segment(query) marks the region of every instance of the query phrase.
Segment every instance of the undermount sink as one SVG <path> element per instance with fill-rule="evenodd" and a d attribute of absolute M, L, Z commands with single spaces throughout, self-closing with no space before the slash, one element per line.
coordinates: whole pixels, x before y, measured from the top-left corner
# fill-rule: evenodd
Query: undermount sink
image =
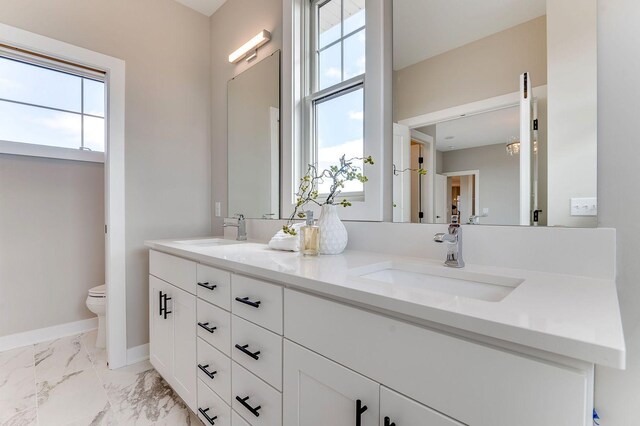
<path fill-rule="evenodd" d="M 493 302 L 501 301 L 523 282 L 524 279 L 478 273 L 457 269 L 424 265 L 394 262 L 384 262 L 351 270 L 350 275 L 366 279 L 409 288 L 424 289 L 469 298 Z"/>
<path fill-rule="evenodd" d="M 239 244 L 243 242 L 238 241 L 228 240 L 221 238 L 211 238 L 209 239 L 200 239 L 184 240 L 180 240 L 174 241 L 174 243 L 188 245 L 198 247 L 210 247 L 228 245 Z"/>

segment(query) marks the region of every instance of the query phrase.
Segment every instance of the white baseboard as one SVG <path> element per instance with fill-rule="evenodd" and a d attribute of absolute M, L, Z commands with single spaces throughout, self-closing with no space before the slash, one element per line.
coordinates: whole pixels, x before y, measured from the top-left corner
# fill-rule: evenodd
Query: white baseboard
<path fill-rule="evenodd" d="M 53 326 L 29 331 L 0 337 L 0 351 L 3 351 L 35 344 L 94 330 L 98 328 L 98 317 Z"/>
<path fill-rule="evenodd" d="M 135 364 L 136 363 L 149 359 L 149 343 L 130 348 L 127 349 L 127 365 Z"/>

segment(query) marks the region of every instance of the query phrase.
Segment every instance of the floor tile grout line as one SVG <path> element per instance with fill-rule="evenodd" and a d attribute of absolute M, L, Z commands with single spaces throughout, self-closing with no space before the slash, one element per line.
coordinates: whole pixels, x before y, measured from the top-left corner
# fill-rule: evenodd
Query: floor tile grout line
<path fill-rule="evenodd" d="M 117 411 L 111 399 L 104 383 L 97 369 L 96 362 L 95 358 L 89 352 L 86 345 L 84 336 L 85 337 L 88 332 L 81 335 L 80 340 L 81 345 L 89 359 L 93 370 L 103 391 L 104 392 L 109 405 L 109 408 L 114 416 L 116 421 L 116 425 L 121 424 L 120 418 L 116 412 Z M 108 363 L 105 367 L 108 368 Z M 95 356 L 95 350 L 94 353 Z"/>

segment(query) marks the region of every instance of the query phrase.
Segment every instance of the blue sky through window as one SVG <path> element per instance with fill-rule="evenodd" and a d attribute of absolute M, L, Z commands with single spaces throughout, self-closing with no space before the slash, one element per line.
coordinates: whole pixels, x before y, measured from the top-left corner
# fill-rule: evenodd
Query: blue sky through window
<path fill-rule="evenodd" d="M 318 41 L 320 49 L 317 66 L 319 91 L 320 90 L 365 73 L 365 47 L 366 43 L 365 30 L 365 12 L 363 8 L 345 19 L 344 23 L 339 22 L 335 8 L 341 4 L 339 0 L 333 0 L 319 9 L 319 19 L 325 19 L 319 31 Z M 364 90 L 360 88 L 339 96 L 316 103 L 316 128 L 318 169 L 322 170 L 338 163 L 340 157 L 345 154 L 347 159 L 355 157 L 364 157 Z M 357 181 L 345 184 L 344 192 L 359 192 L 363 190 L 363 185 Z M 333 17 L 322 17 L 322 9 L 334 5 L 333 18 L 336 25 L 328 26 L 327 22 Z M 320 191 L 324 193 L 328 192 L 329 182 L 320 185 Z M 339 42 L 342 34 L 346 35 L 362 27 L 362 29 Z M 329 47 L 330 43 L 336 43 Z M 341 61 L 344 54 L 344 62 Z"/>
<path fill-rule="evenodd" d="M 77 149 L 81 148 L 84 135 L 84 146 L 95 151 L 104 151 L 105 135 L 104 123 L 105 87 L 102 82 L 7 58 L 0 56 L 0 140 Z M 97 116 L 93 117 L 82 115 L 83 102 L 83 83 L 84 85 L 84 113 Z"/>

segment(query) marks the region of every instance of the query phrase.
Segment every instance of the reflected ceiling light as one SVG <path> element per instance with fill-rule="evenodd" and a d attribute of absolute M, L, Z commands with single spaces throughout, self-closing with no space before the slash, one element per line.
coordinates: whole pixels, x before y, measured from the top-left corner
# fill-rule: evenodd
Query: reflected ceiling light
<path fill-rule="evenodd" d="M 520 142 L 518 138 L 516 137 L 511 137 L 509 141 L 506 146 L 506 150 L 507 152 L 510 156 L 519 155 L 520 151 Z M 533 149 L 534 153 L 537 153 L 538 149 L 538 142 L 534 141 Z"/>
<path fill-rule="evenodd" d="M 511 156 L 518 155 L 520 152 L 520 143 L 519 139 L 515 137 L 511 137 L 508 142 L 506 146 L 507 153 Z"/>
<path fill-rule="evenodd" d="M 258 48 L 270 41 L 271 37 L 271 33 L 267 30 L 263 30 L 235 51 L 229 55 L 228 59 L 230 63 L 236 63 L 246 57 L 248 61 L 256 57 Z"/>

